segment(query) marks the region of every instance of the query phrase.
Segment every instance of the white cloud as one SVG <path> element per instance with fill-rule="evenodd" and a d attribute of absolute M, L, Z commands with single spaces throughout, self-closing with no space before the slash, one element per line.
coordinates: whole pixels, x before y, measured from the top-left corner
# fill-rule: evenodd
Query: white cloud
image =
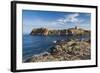
<path fill-rule="evenodd" d="M 75 13 L 73 14 L 72 14 L 64 16 L 64 18 L 59 19 L 54 23 L 63 24 L 67 24 L 69 22 L 76 24 L 78 24 L 83 21 L 84 20 L 82 20 L 78 18 L 79 14 L 80 13 Z"/>
<path fill-rule="evenodd" d="M 66 21 L 69 22 L 78 22 L 79 20 L 77 17 L 80 15 L 77 13 L 73 14 L 70 14 L 70 15 L 66 17 Z"/>
<path fill-rule="evenodd" d="M 57 22 L 59 24 L 65 24 L 66 23 L 65 19 L 58 19 Z"/>

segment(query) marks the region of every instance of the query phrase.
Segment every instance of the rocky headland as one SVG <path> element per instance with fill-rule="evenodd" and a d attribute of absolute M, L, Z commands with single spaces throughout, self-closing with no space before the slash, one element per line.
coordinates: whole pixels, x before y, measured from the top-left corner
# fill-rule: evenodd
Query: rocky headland
<path fill-rule="evenodd" d="M 42 28 L 32 29 L 31 33 L 29 34 L 34 35 L 45 35 L 43 36 L 52 35 L 88 35 L 86 34 L 90 35 L 90 30 L 83 30 L 85 29 L 75 27 L 75 28 L 64 29 L 60 30 L 62 29 L 58 30 L 54 30 L 52 29 Z"/>

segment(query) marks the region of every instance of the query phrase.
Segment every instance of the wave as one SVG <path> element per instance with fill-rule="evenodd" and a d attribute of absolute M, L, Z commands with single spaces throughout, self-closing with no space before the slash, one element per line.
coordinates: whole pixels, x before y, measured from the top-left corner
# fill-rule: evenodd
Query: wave
<path fill-rule="evenodd" d="M 35 55 L 32 56 L 35 57 L 46 55 L 50 55 L 50 53 L 46 51 L 45 52 Z"/>

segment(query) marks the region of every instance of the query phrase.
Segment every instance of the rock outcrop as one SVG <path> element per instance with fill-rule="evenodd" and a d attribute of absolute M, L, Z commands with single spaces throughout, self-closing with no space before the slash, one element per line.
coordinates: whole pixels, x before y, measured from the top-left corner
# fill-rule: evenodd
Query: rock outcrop
<path fill-rule="evenodd" d="M 31 33 L 31 35 L 48 35 L 48 29 L 44 28 L 39 28 L 37 29 L 33 29 Z"/>

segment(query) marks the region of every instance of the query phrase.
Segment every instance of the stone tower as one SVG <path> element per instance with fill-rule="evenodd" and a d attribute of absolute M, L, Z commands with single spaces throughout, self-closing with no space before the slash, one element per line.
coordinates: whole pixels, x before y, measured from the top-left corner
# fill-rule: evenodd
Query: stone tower
<path fill-rule="evenodd" d="M 75 29 L 78 29 L 77 25 L 76 27 L 75 25 Z"/>

